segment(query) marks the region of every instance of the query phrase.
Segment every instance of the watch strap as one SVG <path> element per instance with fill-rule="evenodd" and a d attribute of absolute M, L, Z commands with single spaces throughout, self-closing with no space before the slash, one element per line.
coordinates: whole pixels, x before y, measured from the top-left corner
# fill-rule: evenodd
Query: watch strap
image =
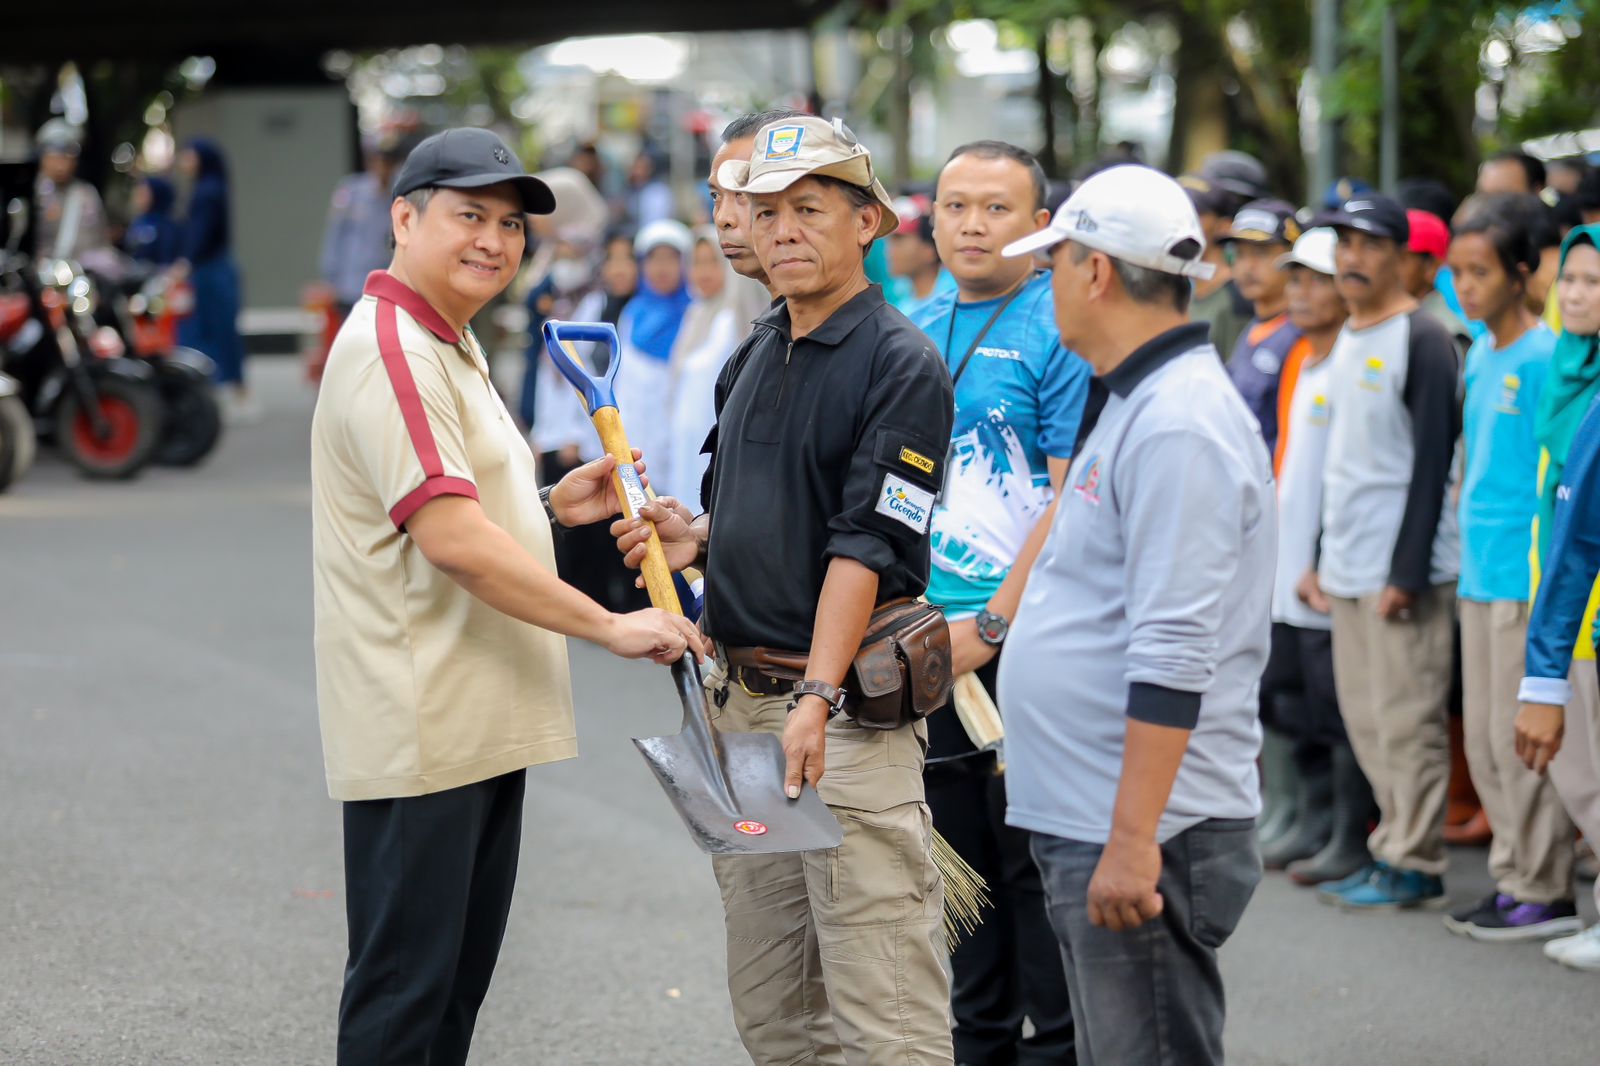
<path fill-rule="evenodd" d="M 805 695 L 816 695 L 829 705 L 829 717 L 831 718 L 843 711 L 846 695 L 845 690 L 822 681 L 812 680 L 805 680 L 796 684 L 793 690 L 796 702 Z"/>
<path fill-rule="evenodd" d="M 559 529 L 564 527 L 558 518 L 550 498 L 554 486 L 544 486 L 539 489 L 538 495 L 547 517 L 552 526 Z"/>

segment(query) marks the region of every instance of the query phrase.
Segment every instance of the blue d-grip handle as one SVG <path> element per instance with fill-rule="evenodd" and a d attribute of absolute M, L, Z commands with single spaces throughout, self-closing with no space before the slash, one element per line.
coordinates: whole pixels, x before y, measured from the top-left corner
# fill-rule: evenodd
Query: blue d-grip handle
<path fill-rule="evenodd" d="M 543 328 L 547 351 L 555 366 L 579 393 L 591 415 L 603 407 L 617 407 L 614 386 L 620 363 L 620 344 L 615 328 L 609 323 L 568 322 L 550 319 L 545 321 Z M 610 356 L 605 374 L 597 377 L 567 352 L 562 342 L 591 342 L 607 345 Z"/>

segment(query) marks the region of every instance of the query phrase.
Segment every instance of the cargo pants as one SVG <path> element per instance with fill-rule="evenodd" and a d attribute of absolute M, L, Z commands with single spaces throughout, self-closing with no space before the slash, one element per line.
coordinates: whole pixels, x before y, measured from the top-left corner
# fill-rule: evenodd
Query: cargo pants
<path fill-rule="evenodd" d="M 948 980 L 942 964 L 943 884 L 931 852 L 931 818 L 923 797 L 924 723 L 891 731 L 868 730 L 839 715 L 828 724 L 821 795 L 843 827 L 843 843 L 836 849 L 796 854 L 713 857 L 725 913 L 729 986 L 736 1026 L 755 1066 L 953 1066 Z M 713 667 L 706 680 L 715 727 L 724 732 L 782 732 L 791 696 L 754 696 Z"/>

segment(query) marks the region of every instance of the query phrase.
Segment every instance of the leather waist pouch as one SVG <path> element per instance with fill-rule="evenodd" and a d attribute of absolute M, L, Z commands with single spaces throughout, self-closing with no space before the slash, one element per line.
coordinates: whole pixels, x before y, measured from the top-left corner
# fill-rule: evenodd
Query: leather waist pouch
<path fill-rule="evenodd" d="M 901 599 L 879 606 L 871 617 L 861 645 L 842 685 L 847 694 L 845 710 L 861 727 L 888 730 L 917 721 L 947 703 L 953 683 L 950 633 L 943 614 L 937 607 L 910 599 Z M 806 679 L 807 655 L 759 647 L 751 649 L 728 649 L 729 663 L 748 665 L 769 676 L 797 681 Z"/>

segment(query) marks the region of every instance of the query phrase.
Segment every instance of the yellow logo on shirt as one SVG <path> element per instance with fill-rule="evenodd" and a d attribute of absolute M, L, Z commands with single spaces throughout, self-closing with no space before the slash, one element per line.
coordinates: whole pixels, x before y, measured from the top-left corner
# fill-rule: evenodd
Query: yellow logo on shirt
<path fill-rule="evenodd" d="M 1518 403 L 1521 383 L 1520 376 L 1513 373 L 1503 375 L 1500 400 L 1496 408 L 1497 413 L 1516 416 L 1521 413 Z"/>
<path fill-rule="evenodd" d="M 1326 396 L 1322 394 L 1313 394 L 1308 419 L 1311 425 L 1320 427 L 1328 424 L 1329 416 L 1329 408 Z"/>
<path fill-rule="evenodd" d="M 1361 387 L 1371 391 L 1381 391 L 1381 381 L 1385 365 L 1384 361 L 1377 357 L 1370 357 L 1366 361 L 1363 369 Z"/>
<path fill-rule="evenodd" d="M 935 461 L 909 448 L 902 447 L 899 454 L 899 459 L 903 462 L 928 474 L 933 474 L 935 467 Z"/>

